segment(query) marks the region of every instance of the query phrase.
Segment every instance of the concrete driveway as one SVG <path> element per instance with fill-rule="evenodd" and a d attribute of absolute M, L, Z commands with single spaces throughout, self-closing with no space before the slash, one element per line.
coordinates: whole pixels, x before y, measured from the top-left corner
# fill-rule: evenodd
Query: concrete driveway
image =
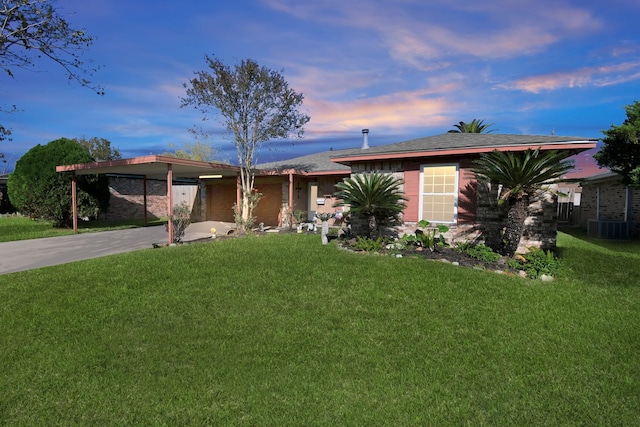
<path fill-rule="evenodd" d="M 152 248 L 153 243 L 164 243 L 168 241 L 168 235 L 164 226 L 149 227 L 80 234 L 46 238 L 0 243 L 0 274 L 4 274 L 104 256 L 147 248 Z"/>
<path fill-rule="evenodd" d="M 168 235 L 165 226 L 149 227 L 79 234 L 47 238 L 0 243 L 0 274 L 4 274 L 105 256 L 142 249 L 152 248 L 154 243 L 168 243 Z M 216 228 L 217 235 L 225 235 L 235 224 L 207 221 L 192 224 L 188 227 L 183 238 L 185 242 L 211 237 L 211 227 Z"/>

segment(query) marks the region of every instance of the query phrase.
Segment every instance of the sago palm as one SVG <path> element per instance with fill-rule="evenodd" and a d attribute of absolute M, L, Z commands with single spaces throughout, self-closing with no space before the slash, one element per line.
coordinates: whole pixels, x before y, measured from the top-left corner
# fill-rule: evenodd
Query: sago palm
<path fill-rule="evenodd" d="M 389 174 L 375 173 L 361 174 L 345 179 L 336 185 L 337 191 L 335 196 L 341 200 L 338 206 L 348 206 L 352 216 L 366 222 L 368 226 L 365 233 L 367 237 L 372 237 L 372 234 L 379 232 L 380 227 L 391 225 L 398 222 L 399 218 L 405 207 L 405 198 L 402 189 L 402 181 Z M 352 230 L 356 234 L 360 234 L 356 231 Z"/>
<path fill-rule="evenodd" d="M 549 151 L 529 150 L 522 152 L 503 152 L 495 150 L 489 153 L 482 154 L 479 159 L 475 161 L 472 170 L 478 180 L 501 184 L 503 188 L 498 203 L 506 203 L 508 208 L 502 247 L 497 249 L 504 255 L 513 256 L 517 249 L 524 231 L 525 223 L 531 198 L 535 195 L 538 190 L 544 190 L 545 186 L 556 182 L 566 173 L 573 169 L 573 162 L 566 159 L 570 153 L 553 150 Z"/>

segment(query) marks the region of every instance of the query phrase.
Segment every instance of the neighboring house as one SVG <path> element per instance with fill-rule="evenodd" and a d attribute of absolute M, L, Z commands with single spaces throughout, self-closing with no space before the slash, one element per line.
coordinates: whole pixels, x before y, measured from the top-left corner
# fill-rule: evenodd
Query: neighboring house
<path fill-rule="evenodd" d="M 581 193 L 582 189 L 578 182 L 560 182 L 558 185 L 558 224 L 580 225 L 580 217 Z"/>
<path fill-rule="evenodd" d="M 582 188 L 581 205 L 581 221 L 580 225 L 588 230 L 589 235 L 599 238 L 612 239 L 625 239 L 640 235 L 640 189 L 635 189 L 622 183 L 622 177 L 618 174 L 611 171 L 584 178 L 580 184 Z"/>
<path fill-rule="evenodd" d="M 14 212 L 13 208 L 10 203 L 8 195 L 8 174 L 0 174 L 0 214 L 6 214 L 4 213 Z"/>

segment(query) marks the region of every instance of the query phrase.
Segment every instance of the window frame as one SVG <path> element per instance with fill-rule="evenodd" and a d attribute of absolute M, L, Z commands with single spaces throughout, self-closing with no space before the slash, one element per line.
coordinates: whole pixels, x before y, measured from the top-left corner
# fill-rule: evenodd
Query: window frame
<path fill-rule="evenodd" d="M 433 223 L 446 224 L 457 224 L 458 220 L 459 185 L 460 179 L 460 163 L 440 163 L 432 164 L 428 163 L 420 165 L 419 192 L 419 218 L 420 220 L 424 219 Z M 453 193 L 446 192 L 438 193 L 425 193 L 424 188 L 424 176 L 425 168 L 434 168 L 437 167 L 455 167 L 455 189 Z M 423 210 L 424 208 L 424 195 L 454 195 L 454 204 L 453 221 L 440 221 L 425 217 Z"/>

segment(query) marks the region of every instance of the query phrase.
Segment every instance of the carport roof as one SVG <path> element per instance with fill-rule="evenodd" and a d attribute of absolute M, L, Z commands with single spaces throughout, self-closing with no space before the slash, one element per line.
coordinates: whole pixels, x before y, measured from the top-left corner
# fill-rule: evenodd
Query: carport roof
<path fill-rule="evenodd" d="M 56 172 L 73 172 L 77 175 L 112 174 L 145 176 L 154 179 L 166 179 L 169 165 L 171 165 L 172 174 L 174 178 L 197 178 L 204 175 L 236 176 L 239 170 L 237 166 L 219 163 L 213 163 L 156 155 L 150 155 L 126 159 L 57 166 Z"/>

